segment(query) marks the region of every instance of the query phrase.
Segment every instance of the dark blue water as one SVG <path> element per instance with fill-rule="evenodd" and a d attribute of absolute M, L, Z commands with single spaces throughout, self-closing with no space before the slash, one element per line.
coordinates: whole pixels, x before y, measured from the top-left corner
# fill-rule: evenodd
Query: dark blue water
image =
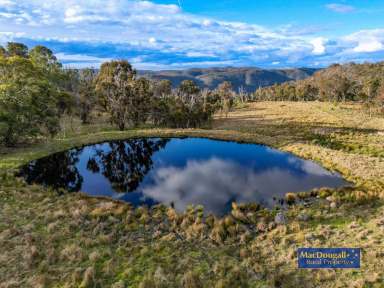
<path fill-rule="evenodd" d="M 29 183 L 38 183 L 57 188 L 63 188 L 69 191 L 82 191 L 95 196 L 107 196 L 129 202 L 136 206 L 144 204 L 149 206 L 160 203 L 174 206 L 177 210 L 181 211 L 191 204 L 204 206 L 205 211 L 220 215 L 228 212 L 233 201 L 240 203 L 256 202 L 270 208 L 277 204 L 276 199 L 283 199 L 286 192 L 299 192 L 321 187 L 339 187 L 348 184 L 339 175 L 328 171 L 317 164 L 280 151 L 259 145 L 195 138 L 174 138 L 170 139 L 148 138 L 103 143 L 59 153 L 34 161 L 22 168 L 21 173 Z"/>

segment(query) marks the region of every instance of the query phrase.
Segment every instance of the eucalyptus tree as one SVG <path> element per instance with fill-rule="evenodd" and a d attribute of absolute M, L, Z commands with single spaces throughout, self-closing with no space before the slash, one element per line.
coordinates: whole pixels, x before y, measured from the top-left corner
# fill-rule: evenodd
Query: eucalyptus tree
<path fill-rule="evenodd" d="M 174 106 L 175 114 L 174 121 L 178 122 L 178 128 L 187 128 L 194 127 L 198 126 L 196 120 L 203 107 L 203 100 L 201 96 L 201 90 L 195 82 L 191 80 L 185 80 L 181 82 L 178 88 L 178 97 L 175 102 L 175 108 Z"/>
<path fill-rule="evenodd" d="M 180 83 L 180 84 L 178 88 L 178 95 L 185 104 L 191 106 L 197 101 L 197 97 L 199 96 L 200 90 L 199 86 L 193 81 L 191 80 L 185 80 Z"/>
<path fill-rule="evenodd" d="M 16 144 L 19 139 L 32 136 L 54 134 L 59 130 L 59 120 L 57 108 L 57 91 L 41 70 L 34 65 L 31 60 L 20 56 L 13 56 L 11 57 L 0 57 L 0 134 L 4 143 L 9 146 Z"/>
<path fill-rule="evenodd" d="M 378 94 L 377 99 L 381 114 L 384 115 L 384 81 L 378 91 Z"/>
<path fill-rule="evenodd" d="M 52 51 L 48 48 L 42 45 L 38 45 L 29 50 L 28 57 L 32 63 L 49 82 L 54 86 L 57 91 L 57 97 L 58 111 L 60 115 L 74 113 L 76 105 L 76 88 L 73 87 L 77 85 L 77 71 L 71 69 L 67 70 L 62 69 L 62 65 Z"/>
<path fill-rule="evenodd" d="M 134 109 L 133 102 L 135 84 L 136 72 L 128 62 L 128 61 L 123 60 L 115 61 L 106 62 L 102 64 L 96 80 L 96 90 L 100 95 L 101 101 L 111 116 L 112 123 L 116 124 L 120 130 L 124 130 L 129 122 L 130 113 L 130 109 Z"/>
<path fill-rule="evenodd" d="M 56 83 L 59 86 L 63 79 L 64 75 L 62 68 L 62 65 L 51 50 L 45 46 L 37 45 L 29 51 L 28 56 L 34 65 L 42 70 L 52 82 Z"/>
<path fill-rule="evenodd" d="M 222 103 L 222 110 L 225 114 L 226 118 L 228 114 L 233 105 L 233 91 L 231 82 L 227 81 L 223 81 L 218 87 L 218 89 L 217 89 L 221 99 Z"/>
<path fill-rule="evenodd" d="M 6 57 L 7 56 L 7 52 L 5 48 L 4 47 L 0 45 L 0 57 Z"/>
<path fill-rule="evenodd" d="M 168 121 L 166 116 L 169 114 L 169 98 L 174 97 L 172 89 L 172 82 L 169 80 L 161 80 L 159 81 L 153 81 L 152 85 L 153 89 L 153 96 L 151 100 L 151 109 L 150 116 L 151 120 L 154 125 L 158 125 L 167 126 L 166 122 Z"/>
<path fill-rule="evenodd" d="M 129 110 L 129 118 L 132 123 L 135 127 L 146 122 L 150 115 L 151 107 L 151 103 L 153 96 L 153 90 L 148 79 L 141 78 L 134 81 L 132 98 L 131 103 L 132 107 Z"/>
<path fill-rule="evenodd" d="M 238 96 L 241 103 L 243 103 L 247 102 L 248 98 L 248 94 L 243 86 L 240 86 L 238 90 Z"/>
<path fill-rule="evenodd" d="M 29 57 L 28 56 L 28 48 L 25 44 L 21 43 L 13 42 L 8 42 L 6 47 L 7 55 L 8 56 L 19 56 L 25 58 Z"/>
<path fill-rule="evenodd" d="M 159 80 L 161 81 L 154 82 L 153 85 L 153 92 L 155 97 L 158 98 L 163 98 L 171 96 L 172 92 L 172 82 L 169 80 Z"/>
<path fill-rule="evenodd" d="M 83 124 L 86 124 L 90 122 L 92 115 L 92 111 L 95 107 L 97 102 L 96 87 L 96 83 L 97 71 L 94 69 L 87 68 L 79 71 L 78 84 L 79 109 L 80 118 Z"/>

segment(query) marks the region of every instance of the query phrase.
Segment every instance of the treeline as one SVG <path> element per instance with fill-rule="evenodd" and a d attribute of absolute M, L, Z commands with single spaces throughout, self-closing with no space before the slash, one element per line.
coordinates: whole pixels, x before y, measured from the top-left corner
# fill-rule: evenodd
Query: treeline
<path fill-rule="evenodd" d="M 165 80 L 154 82 L 144 78 L 138 78 L 136 72 L 127 61 L 122 60 L 103 63 L 98 74 L 88 86 L 94 85 L 95 94 L 98 100 L 93 103 L 99 103 L 104 110 L 110 114 L 111 120 L 121 131 L 128 127 L 136 127 L 145 123 L 151 123 L 157 126 L 176 128 L 196 128 L 201 126 L 210 121 L 214 113 L 219 110 L 230 109 L 231 103 L 226 95 L 228 95 L 227 90 L 231 88 L 229 83 L 224 84 L 216 91 L 201 90 L 193 81 L 187 80 L 183 81 L 177 89 L 172 89 L 171 81 Z M 91 97 L 85 97 L 80 94 L 80 99 L 88 99 Z M 83 113 L 87 114 L 89 109 Z"/>
<path fill-rule="evenodd" d="M 103 63 L 99 71 L 91 69 L 64 69 L 51 50 L 43 46 L 37 46 L 29 50 L 25 44 L 10 42 L 5 48 L 0 46 L 0 141 L 5 145 L 9 146 L 38 137 L 44 137 L 53 136 L 60 131 L 60 120 L 65 115 L 79 118 L 83 124 L 91 123 L 97 115 L 107 115 L 111 123 L 121 130 L 147 124 L 165 127 L 178 128 L 193 128 L 200 127 L 210 121 L 214 113 L 220 110 L 224 113 L 228 113 L 234 102 L 234 96 L 230 82 L 224 82 L 216 91 L 202 90 L 192 81 L 183 81 L 177 89 L 172 89 L 171 82 L 166 80 L 157 82 L 153 82 L 146 79 L 137 77 L 135 69 L 125 60 L 113 61 Z"/>
<path fill-rule="evenodd" d="M 351 63 L 343 65 L 335 64 L 326 69 L 320 70 L 310 77 L 305 79 L 271 86 L 258 89 L 254 94 L 253 98 L 257 101 L 314 101 L 331 101 L 335 102 L 350 101 L 356 101 L 363 102 L 367 104 L 382 106 L 384 105 L 384 62 L 372 64 L 357 64 Z"/>
<path fill-rule="evenodd" d="M 125 60 L 111 61 L 102 64 L 99 70 L 87 69 L 64 69 L 51 50 L 43 46 L 37 46 L 31 49 L 21 43 L 9 42 L 6 47 L 0 47 L 0 142 L 8 146 L 40 137 L 51 137 L 61 131 L 61 120 L 68 116 L 72 119 L 76 117 L 85 125 L 95 121 L 97 117 L 108 118 L 113 125 L 121 130 L 147 125 L 175 128 L 194 128 L 201 127 L 209 123 L 215 113 L 219 111 L 226 115 L 237 102 L 243 103 L 249 101 L 344 101 L 359 101 L 384 110 L 384 62 L 373 64 L 359 64 L 333 65 L 326 69 L 319 71 L 309 78 L 258 89 L 253 93 L 247 93 L 244 89 L 234 92 L 231 83 L 226 81 L 220 84 L 216 90 L 201 89 L 193 81 L 185 80 L 174 90 L 169 80 L 153 81 L 138 76 L 135 69 Z"/>

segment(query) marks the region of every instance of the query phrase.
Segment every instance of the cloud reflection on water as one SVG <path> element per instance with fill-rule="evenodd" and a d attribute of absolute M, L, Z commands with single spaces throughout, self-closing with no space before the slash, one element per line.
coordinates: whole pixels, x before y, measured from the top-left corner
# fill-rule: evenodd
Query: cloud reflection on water
<path fill-rule="evenodd" d="M 244 203 L 255 202 L 271 208 L 288 192 L 306 191 L 320 187 L 338 187 L 349 184 L 338 175 L 326 170 L 314 162 L 301 159 L 291 154 L 260 145 L 244 144 L 200 138 L 170 139 L 147 138 L 108 142 L 62 152 L 29 163 L 21 171 L 28 183 L 38 183 L 74 192 L 82 191 L 94 196 L 105 196 L 115 198 L 132 203 L 134 206 L 145 205 L 151 206 L 158 203 L 173 204 L 175 208 L 181 211 L 191 204 L 204 206 L 206 211 L 216 214 L 224 214 L 229 211 L 233 201 Z"/>
<path fill-rule="evenodd" d="M 216 158 L 202 161 L 188 161 L 185 167 L 181 168 L 170 166 L 157 169 L 153 176 L 153 184 L 145 186 L 142 190 L 143 196 L 165 204 L 172 203 L 177 210 L 182 211 L 191 203 L 204 205 L 206 211 L 219 214 L 223 211 L 223 207 L 228 207 L 232 201 L 242 203 L 257 202 L 269 207 L 274 206 L 275 202 L 272 196 L 279 198 L 283 197 L 286 192 L 311 189 L 316 186 L 320 187 L 325 185 L 332 187 L 343 183 L 342 179 L 334 177 L 332 173 L 325 170 L 313 162 L 293 159 L 294 165 L 299 165 L 304 175 L 296 175 L 289 170 L 276 167 L 261 171 L 257 171 L 239 164 L 233 161 Z"/>

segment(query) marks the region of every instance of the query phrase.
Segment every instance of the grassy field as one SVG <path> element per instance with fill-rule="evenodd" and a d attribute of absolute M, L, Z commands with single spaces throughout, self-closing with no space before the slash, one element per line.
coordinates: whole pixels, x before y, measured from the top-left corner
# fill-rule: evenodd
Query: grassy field
<path fill-rule="evenodd" d="M 230 113 L 228 118 L 217 116 L 212 125 L 212 129 L 196 130 L 147 129 L 118 132 L 105 125 L 78 127 L 46 142 L 12 149 L 0 148 L 0 159 L 0 287 L 189 287 L 384 287 L 384 281 L 384 146 L 384 118 L 370 117 L 357 104 L 264 102 L 248 104 Z M 288 224 L 276 225 L 273 220 L 275 212 L 257 209 L 251 205 L 234 205 L 232 214 L 221 219 L 203 216 L 202 207 L 192 207 L 183 214 L 177 214 L 173 209 L 161 206 L 135 209 L 126 204 L 105 199 L 90 198 L 79 193 L 70 195 L 58 196 L 54 191 L 35 185 L 28 185 L 13 176 L 13 171 L 22 164 L 45 155 L 72 147 L 113 139 L 147 136 L 183 136 L 188 135 L 235 140 L 266 144 L 318 162 L 329 169 L 338 171 L 356 186 L 337 190 L 321 189 L 309 193 L 318 198 L 311 206 L 294 205 L 286 213 Z M 297 270 L 296 247 L 363 247 L 362 266 L 361 270 Z"/>

